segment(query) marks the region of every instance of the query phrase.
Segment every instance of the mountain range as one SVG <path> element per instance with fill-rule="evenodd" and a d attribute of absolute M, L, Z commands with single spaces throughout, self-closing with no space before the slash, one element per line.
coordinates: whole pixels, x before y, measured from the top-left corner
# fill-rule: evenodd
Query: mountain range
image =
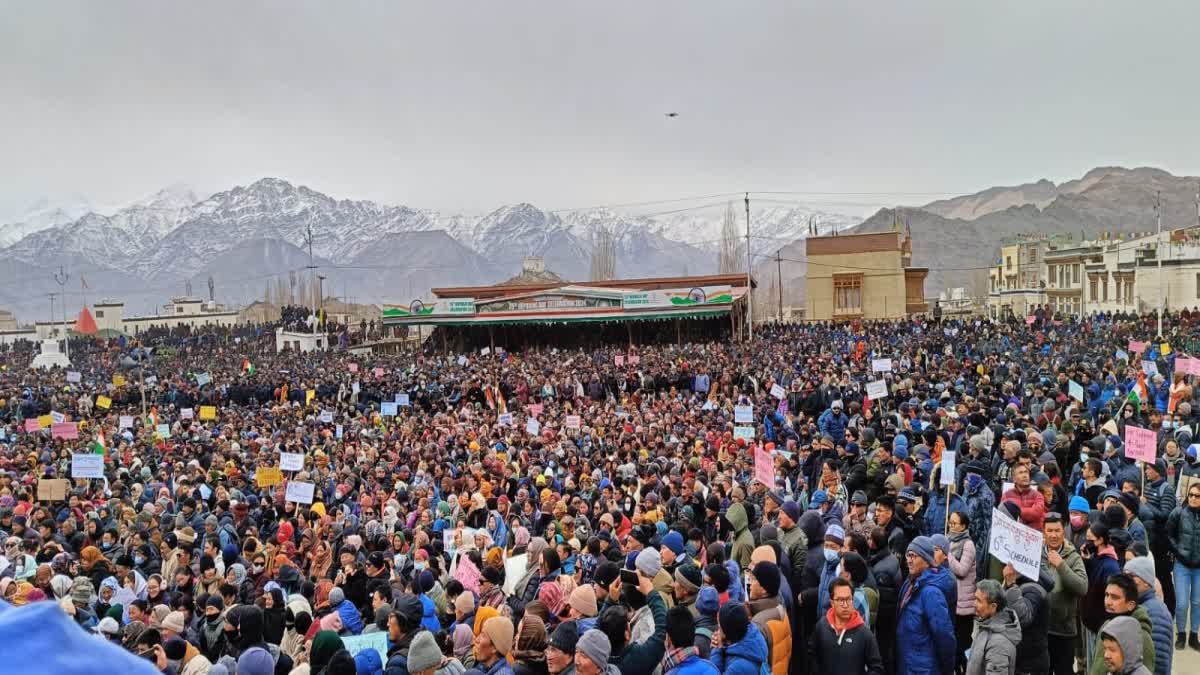
<path fill-rule="evenodd" d="M 288 279 L 312 264 L 326 277 L 325 294 L 362 302 L 406 302 L 436 286 L 492 284 L 518 274 L 524 256 L 543 256 L 546 268 L 570 280 L 586 280 L 597 232 L 611 232 L 616 246 L 616 277 L 685 275 L 715 272 L 725 203 L 645 215 L 614 208 L 550 211 L 528 203 L 509 204 L 479 216 L 336 198 L 278 178 L 265 178 L 204 197 L 178 184 L 102 215 L 81 202 L 61 206 L 41 202 L 25 217 L 0 227 L 0 306 L 27 320 L 49 316 L 49 293 L 62 291 L 52 277 L 60 265 L 72 276 L 67 285 L 69 308 L 102 297 L 124 299 L 130 313 L 148 313 L 189 286 L 201 290 L 213 278 L 217 300 L 236 307 L 264 297 L 266 285 Z M 881 209 L 864 220 L 799 204 L 752 204 L 754 271 L 764 292 L 782 279 L 786 306 L 803 302 L 804 240 L 812 226 L 818 234 L 886 231 L 899 223 L 914 236 L 914 264 L 931 268 L 925 295 L 934 296 L 943 288 L 960 286 L 977 295 L 986 285 L 986 271 L 1003 239 L 1023 232 L 1068 233 L 1091 237 L 1103 233 L 1148 232 L 1155 227 L 1155 194 L 1162 194 L 1164 229 L 1197 225 L 1197 180 L 1152 168 L 1101 167 L 1060 185 L 1044 179 L 1022 185 L 999 187 L 923 205 Z M 745 230 L 740 199 L 732 206 L 740 234 Z M 777 290 L 763 294 L 773 311 Z"/>

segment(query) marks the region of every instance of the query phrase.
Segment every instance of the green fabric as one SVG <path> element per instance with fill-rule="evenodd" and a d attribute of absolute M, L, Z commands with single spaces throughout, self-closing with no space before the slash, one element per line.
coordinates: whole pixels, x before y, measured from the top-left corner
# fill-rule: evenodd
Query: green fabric
<path fill-rule="evenodd" d="M 344 648 L 344 643 L 335 631 L 322 630 L 318 632 L 314 637 L 312 644 L 310 656 L 310 662 L 314 673 L 318 672 L 327 665 L 335 653 Z"/>
<path fill-rule="evenodd" d="M 688 319 L 712 318 L 728 315 L 730 310 L 685 311 L 678 310 L 662 313 L 647 313 L 629 314 L 607 317 L 570 317 L 513 319 L 514 318 L 480 319 L 481 314 L 467 320 L 441 320 L 417 317 L 383 317 L 383 325 L 424 325 L 447 326 L 496 325 L 540 325 L 551 324 L 612 322 L 662 320 L 679 318 Z"/>

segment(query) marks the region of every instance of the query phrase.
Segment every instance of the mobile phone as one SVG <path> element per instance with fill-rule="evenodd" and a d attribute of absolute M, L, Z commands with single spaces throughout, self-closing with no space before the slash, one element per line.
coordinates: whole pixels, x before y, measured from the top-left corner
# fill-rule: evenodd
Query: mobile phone
<path fill-rule="evenodd" d="M 636 586 L 639 584 L 639 580 L 637 572 L 633 570 L 621 569 L 620 572 L 620 578 L 622 582 Z"/>

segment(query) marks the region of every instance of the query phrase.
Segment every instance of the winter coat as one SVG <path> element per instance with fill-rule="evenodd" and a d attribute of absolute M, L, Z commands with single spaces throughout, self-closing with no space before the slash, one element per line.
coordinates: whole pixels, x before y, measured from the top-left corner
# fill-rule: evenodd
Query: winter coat
<path fill-rule="evenodd" d="M 652 635 L 642 643 L 628 644 L 619 656 L 615 655 L 609 661 L 617 665 L 622 673 L 648 673 L 654 670 L 664 656 L 667 622 L 667 610 L 663 598 L 655 591 L 651 591 L 647 598 L 647 606 L 650 610 L 654 626 Z"/>
<path fill-rule="evenodd" d="M 1120 646 L 1125 663 L 1121 675 L 1152 675 L 1151 665 L 1146 660 L 1153 650 L 1147 647 L 1144 634 L 1140 640 L 1138 633 L 1145 631 L 1145 624 L 1141 625 L 1142 631 L 1137 630 L 1139 624 L 1129 621 L 1118 621 L 1114 619 L 1103 626 L 1097 639 L 1091 667 L 1088 671 L 1089 675 L 1104 675 L 1108 672 L 1103 657 L 1103 636 L 1108 635 L 1114 638 Z"/>
<path fill-rule="evenodd" d="M 364 628 L 364 623 L 360 611 L 347 599 L 337 606 L 336 610 L 340 618 L 345 629 L 353 635 L 357 635 L 361 634 Z"/>
<path fill-rule="evenodd" d="M 898 559 L 891 550 L 877 551 L 870 559 L 871 570 L 876 582 L 879 598 L 877 615 L 881 618 L 875 623 L 881 631 L 884 627 L 889 627 L 894 623 L 899 600 L 899 592 L 903 582 Z"/>
<path fill-rule="evenodd" d="M 765 640 L 757 627 L 751 623 L 743 639 L 731 645 L 713 650 L 710 659 L 713 664 L 722 675 L 761 675 L 768 658 L 768 649 Z M 651 673 L 655 664 L 645 670 L 635 671 L 622 669 L 622 673 Z"/>
<path fill-rule="evenodd" d="M 1077 634 L 1078 612 L 1079 602 L 1088 592 L 1088 578 L 1083 559 L 1070 541 L 1064 541 L 1060 553 L 1063 560 L 1052 572 L 1055 580 L 1054 587 L 1048 596 L 1049 612 L 1048 634 L 1062 637 L 1073 637 Z M 1043 567 L 1048 568 L 1049 564 L 1043 554 Z"/>
<path fill-rule="evenodd" d="M 896 672 L 903 675 L 950 675 L 954 672 L 956 657 L 956 644 L 954 630 L 945 596 L 934 584 L 930 570 L 925 570 L 915 579 L 907 580 L 901 590 L 901 599 L 896 634 L 905 638 L 897 641 Z"/>
<path fill-rule="evenodd" d="M 1039 673 L 1048 672 L 1050 668 L 1047 633 L 1049 618 L 1048 593 L 1038 582 L 1026 582 L 1006 590 L 1007 606 L 1014 611 L 1020 623 L 1022 639 L 1017 649 L 1016 669 L 1023 673 Z"/>
<path fill-rule="evenodd" d="M 1153 587 L 1140 595 L 1138 602 L 1140 606 L 1145 608 L 1151 619 L 1151 635 L 1154 646 L 1154 675 L 1171 675 L 1175 633 L 1175 622 L 1164 602 L 1156 594 Z"/>
<path fill-rule="evenodd" d="M 811 673 L 838 673 L 844 675 L 883 675 L 883 666 L 877 641 L 859 614 L 855 614 L 845 629 L 839 633 L 833 626 L 833 617 L 831 609 L 818 623 L 811 635 L 808 648 Z"/>
<path fill-rule="evenodd" d="M 1108 578 L 1121 571 L 1120 564 L 1115 557 L 1105 554 L 1097 554 L 1084 562 L 1088 575 L 1088 589 L 1080 606 L 1080 618 L 1084 626 L 1092 632 L 1097 632 L 1105 619 L 1104 600 L 1104 591 Z"/>
<path fill-rule="evenodd" d="M 792 633 L 789 615 L 777 597 L 773 597 L 751 601 L 748 605 L 752 621 L 758 627 L 768 646 L 768 662 L 773 672 L 787 672 L 794 647 L 791 638 Z M 776 629 L 772 632 L 772 623 Z"/>
<path fill-rule="evenodd" d="M 957 581 L 954 575 L 946 566 L 930 568 L 932 582 L 943 594 L 951 614 L 955 614 L 958 601 L 958 590 Z"/>
<path fill-rule="evenodd" d="M 1139 516 L 1146 528 L 1149 539 L 1150 545 L 1156 549 L 1164 543 L 1163 538 L 1165 533 L 1168 517 L 1178 504 L 1175 494 L 1164 477 L 1154 481 L 1147 481 L 1144 494 L 1147 500 L 1141 507 Z"/>
<path fill-rule="evenodd" d="M 664 675 L 720 675 L 715 666 L 709 661 L 704 659 L 697 655 L 693 654 L 675 667 L 670 670 L 665 672 Z"/>
<path fill-rule="evenodd" d="M 1016 653 L 1022 637 L 1019 621 L 1012 609 L 1006 607 L 985 621 L 976 621 L 977 631 L 971 645 L 971 653 L 966 665 L 966 675 L 1014 675 L 1016 667 Z"/>
<path fill-rule="evenodd" d="M 940 491 L 931 494 L 925 511 L 924 522 L 925 534 L 930 535 L 937 533 L 944 533 L 946 529 L 946 523 L 947 513 L 944 492 Z M 959 511 L 966 512 L 966 503 L 959 495 L 951 495 L 950 504 L 950 512 Z"/>
<path fill-rule="evenodd" d="M 996 505 L 994 494 L 986 482 L 981 482 L 973 488 L 967 483 L 965 500 L 968 519 L 968 529 L 971 539 L 976 543 L 977 577 L 982 579 L 987 568 L 988 546 L 993 510 Z"/>
<path fill-rule="evenodd" d="M 1138 621 L 1141 631 L 1141 660 L 1150 675 L 1154 672 L 1155 660 L 1155 646 L 1153 640 L 1153 629 L 1152 622 L 1146 609 L 1140 605 L 1128 616 Z M 1102 640 L 1097 639 L 1093 650 L 1091 666 L 1085 675 L 1106 675 L 1107 671 L 1103 658 L 1103 647 Z M 1106 621 L 1096 633 L 1101 633 L 1110 622 Z M 1124 652 L 1128 661 L 1129 651 Z M 1125 649 L 1125 643 L 1121 642 L 1124 651 Z"/>
<path fill-rule="evenodd" d="M 1180 505 L 1175 508 L 1168 517 L 1165 530 L 1167 545 L 1179 563 L 1188 568 L 1200 568 L 1200 512 L 1185 505 Z"/>
<path fill-rule="evenodd" d="M 799 526 L 795 525 L 789 531 L 779 527 L 779 541 L 790 563 L 790 569 L 784 571 L 790 578 L 791 583 L 794 588 L 798 588 L 803 577 L 803 573 L 807 557 L 808 545 L 808 539 L 804 532 Z"/>
<path fill-rule="evenodd" d="M 1001 501 L 1014 501 L 1020 508 L 1020 522 L 1040 531 L 1043 529 L 1045 516 L 1047 511 L 1045 500 L 1041 492 L 1031 485 L 1023 491 L 1014 487 L 1003 493 Z"/>
<path fill-rule="evenodd" d="M 741 569 L 745 569 L 749 567 L 752 553 L 755 547 L 753 536 L 749 530 L 749 519 L 744 506 L 737 502 L 726 511 L 726 518 L 734 533 L 734 538 L 729 559 L 737 562 Z"/>
<path fill-rule="evenodd" d="M 964 541 L 960 557 L 956 559 L 952 554 L 947 556 L 947 565 L 956 580 L 957 600 L 955 608 L 955 614 L 961 616 L 971 616 L 975 615 L 974 595 L 976 587 L 976 578 L 975 543 L 968 538 Z"/>
<path fill-rule="evenodd" d="M 836 413 L 836 415 L 831 408 L 821 414 L 818 420 L 818 428 L 821 434 L 828 434 L 833 437 L 835 443 L 844 442 L 846 428 L 849 421 L 848 417 L 843 413 Z"/>

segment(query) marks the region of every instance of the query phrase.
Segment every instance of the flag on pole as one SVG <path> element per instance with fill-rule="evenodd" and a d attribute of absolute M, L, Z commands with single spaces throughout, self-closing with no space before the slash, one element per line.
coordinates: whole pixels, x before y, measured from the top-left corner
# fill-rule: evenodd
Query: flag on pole
<path fill-rule="evenodd" d="M 251 361 L 248 358 L 243 360 L 242 371 L 244 375 L 253 375 L 255 372 L 255 368 Z"/>
<path fill-rule="evenodd" d="M 1135 407 L 1135 414 L 1141 414 L 1142 404 L 1149 401 L 1149 393 L 1146 385 L 1144 372 L 1139 372 L 1137 378 L 1136 384 L 1131 388 L 1127 398 L 1127 402 Z"/>
<path fill-rule="evenodd" d="M 93 454 L 103 455 L 106 454 L 106 440 L 103 434 L 103 431 L 98 429 L 92 444 L 91 447 Z"/>

